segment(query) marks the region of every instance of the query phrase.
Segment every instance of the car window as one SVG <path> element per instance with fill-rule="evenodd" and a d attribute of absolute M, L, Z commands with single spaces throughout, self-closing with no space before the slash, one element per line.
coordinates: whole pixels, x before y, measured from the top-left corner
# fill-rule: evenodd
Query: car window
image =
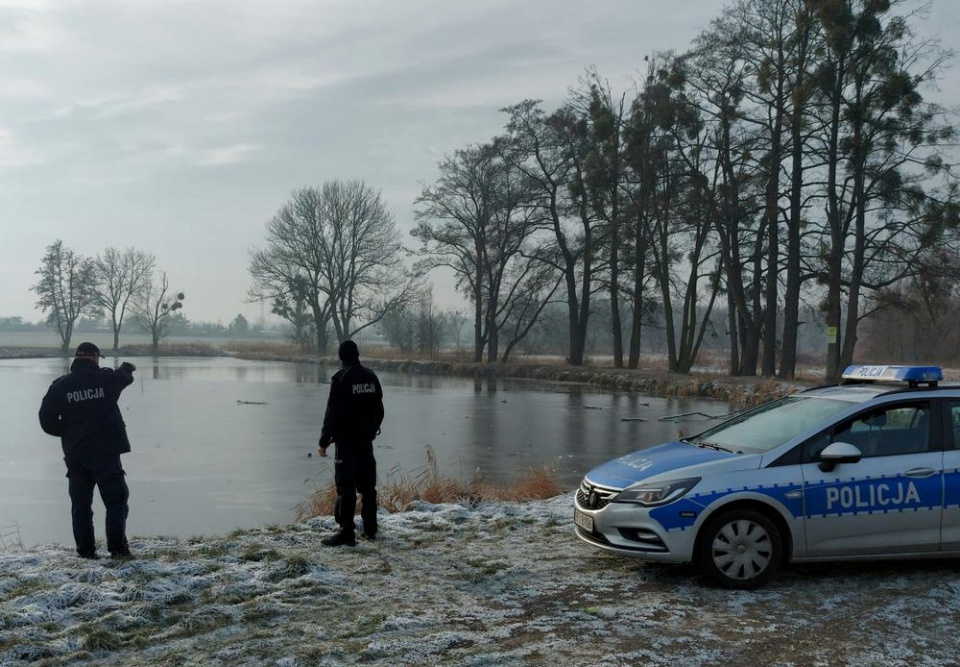
<path fill-rule="evenodd" d="M 791 396 L 767 404 L 730 420 L 693 438 L 693 443 L 706 442 L 713 443 L 731 451 L 747 453 L 763 453 L 780 446 L 798 435 L 818 428 L 832 416 L 851 407 L 850 402 L 814 397 Z"/>
<path fill-rule="evenodd" d="M 960 404 L 956 403 L 952 403 L 950 413 L 950 423 L 952 427 L 953 439 L 953 447 L 956 449 L 960 449 Z"/>
<path fill-rule="evenodd" d="M 865 458 L 927 452 L 930 446 L 931 406 L 926 402 L 914 402 L 907 404 L 900 403 L 880 407 L 861 413 L 831 430 L 819 435 L 807 443 L 805 461 L 813 461 L 825 447 L 834 442 L 845 442 L 856 446 Z"/>

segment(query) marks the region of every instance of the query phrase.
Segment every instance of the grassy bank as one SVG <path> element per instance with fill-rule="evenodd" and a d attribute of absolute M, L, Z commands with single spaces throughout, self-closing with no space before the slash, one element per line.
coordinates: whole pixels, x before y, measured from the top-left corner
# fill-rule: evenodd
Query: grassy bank
<path fill-rule="evenodd" d="M 612 390 L 662 396 L 711 398 L 741 405 L 754 405 L 798 391 L 812 385 L 807 382 L 790 382 L 754 377 L 734 377 L 712 373 L 677 374 L 658 368 L 630 370 L 598 366 L 577 367 L 555 360 L 530 362 L 526 361 L 486 364 L 452 359 L 430 360 L 404 360 L 392 359 L 373 347 L 373 354 L 363 354 L 363 363 L 376 370 L 413 374 L 486 378 L 490 377 L 584 384 Z M 227 352 L 241 359 L 319 363 L 332 366 L 340 365 L 336 357 L 322 357 L 306 354 L 294 347 L 268 344 L 239 344 L 226 347 Z"/>
<path fill-rule="evenodd" d="M 739 405 L 754 405 L 794 392 L 811 385 L 805 382 L 790 382 L 754 377 L 735 377 L 705 372 L 686 374 L 671 373 L 651 363 L 652 367 L 635 370 L 615 369 L 604 365 L 572 366 L 554 358 L 487 364 L 449 358 L 436 360 L 394 359 L 389 350 L 373 347 L 364 351 L 363 363 L 376 370 L 411 374 L 489 378 L 498 378 L 582 384 L 618 391 L 670 397 L 698 397 L 716 399 Z M 336 356 L 321 356 L 305 353 L 294 346 L 281 344 L 237 341 L 216 346 L 205 343 L 182 343 L 162 345 L 155 356 L 150 345 L 132 345 L 120 347 L 118 357 L 205 357 L 226 356 L 255 361 L 277 361 L 321 364 L 328 366 L 339 366 Z M 0 347 L 0 359 L 62 356 L 58 349 Z"/>

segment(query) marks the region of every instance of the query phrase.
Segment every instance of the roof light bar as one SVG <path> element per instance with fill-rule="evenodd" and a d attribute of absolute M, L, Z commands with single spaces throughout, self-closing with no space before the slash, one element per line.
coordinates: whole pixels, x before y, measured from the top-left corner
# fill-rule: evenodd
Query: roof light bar
<path fill-rule="evenodd" d="M 851 365 L 846 368 L 840 377 L 845 381 L 906 382 L 911 386 L 916 386 L 920 383 L 928 383 L 933 387 L 944 378 L 941 368 L 934 366 L 916 366 L 894 365 L 885 366 L 873 365 Z"/>

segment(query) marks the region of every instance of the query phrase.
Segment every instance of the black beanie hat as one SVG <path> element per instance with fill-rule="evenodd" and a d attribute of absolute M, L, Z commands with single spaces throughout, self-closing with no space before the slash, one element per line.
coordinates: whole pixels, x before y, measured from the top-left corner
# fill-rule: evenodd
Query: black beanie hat
<path fill-rule="evenodd" d="M 358 347 L 354 341 L 348 339 L 341 342 L 339 346 L 338 353 L 340 360 L 344 362 L 354 360 L 358 360 L 360 355 Z"/>
<path fill-rule="evenodd" d="M 102 356 L 99 347 L 90 342 L 82 342 L 76 349 L 75 356 Z"/>

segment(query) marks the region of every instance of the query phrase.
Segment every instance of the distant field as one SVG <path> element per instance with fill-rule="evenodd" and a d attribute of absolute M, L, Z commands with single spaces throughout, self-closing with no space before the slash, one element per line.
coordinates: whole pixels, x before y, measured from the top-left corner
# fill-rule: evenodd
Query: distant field
<path fill-rule="evenodd" d="M 60 348 L 60 337 L 53 332 L 0 332 L 0 347 L 39 347 Z M 212 346 L 219 346 L 238 340 L 225 337 L 185 336 L 170 336 L 163 339 L 163 344 L 192 343 L 202 342 Z M 100 332 L 93 333 L 76 333 L 70 345 L 74 347 L 84 341 L 93 342 L 104 350 L 112 349 L 113 340 L 112 334 Z M 151 337 L 147 334 L 133 333 L 121 334 L 120 345 L 150 345 Z M 279 339 L 272 338 L 266 340 L 275 341 Z"/>

